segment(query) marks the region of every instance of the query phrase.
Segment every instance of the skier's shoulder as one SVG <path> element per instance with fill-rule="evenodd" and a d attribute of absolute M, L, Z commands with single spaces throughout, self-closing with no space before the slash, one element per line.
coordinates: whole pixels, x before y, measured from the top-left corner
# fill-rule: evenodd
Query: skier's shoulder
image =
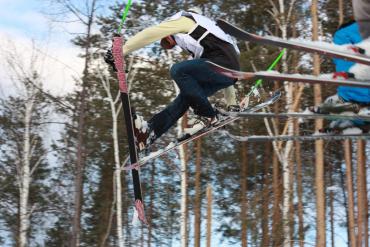
<path fill-rule="evenodd" d="M 353 36 L 354 35 L 360 35 L 359 32 L 359 28 L 358 24 L 355 20 L 351 20 L 339 26 L 337 30 L 335 31 L 334 36 L 339 35 L 340 35 L 344 34 Z"/>
<path fill-rule="evenodd" d="M 359 31 L 359 27 L 356 21 L 353 20 L 348 22 L 341 25 L 334 34 L 334 43 L 341 45 L 342 44 L 357 43 L 361 41 L 362 39 Z"/>
<path fill-rule="evenodd" d="M 337 31 L 344 29 L 349 29 L 355 27 L 353 26 L 358 26 L 357 22 L 355 20 L 351 20 L 347 22 L 342 24 L 338 27 Z"/>

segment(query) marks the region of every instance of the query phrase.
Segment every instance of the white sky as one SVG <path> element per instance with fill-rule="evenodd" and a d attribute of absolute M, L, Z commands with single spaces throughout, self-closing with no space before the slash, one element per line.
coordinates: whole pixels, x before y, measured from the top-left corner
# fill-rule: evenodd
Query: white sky
<path fill-rule="evenodd" d="M 52 90 L 52 93 L 63 94 L 71 91 L 75 85 L 71 77 L 73 74 L 76 78 L 81 74 L 82 68 L 82 60 L 77 56 L 80 50 L 72 45 L 70 41 L 73 36 L 67 32 L 77 32 L 83 29 L 80 25 L 72 23 L 53 23 L 41 12 L 46 10 L 40 4 L 41 1 L 13 0 L 0 0 L 0 40 L 0 98 L 14 90 L 9 78 L 9 72 L 4 60 L 4 52 L 7 52 L 16 50 L 19 55 L 22 62 L 26 68 L 30 66 L 30 56 L 32 52 L 32 46 L 36 47 L 39 54 L 39 60 L 35 66 L 41 74 L 46 89 Z"/>

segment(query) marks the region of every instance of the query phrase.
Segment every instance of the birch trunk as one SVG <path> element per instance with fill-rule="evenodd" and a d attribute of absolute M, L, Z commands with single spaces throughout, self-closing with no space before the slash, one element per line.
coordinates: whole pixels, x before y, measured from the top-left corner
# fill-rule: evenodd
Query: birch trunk
<path fill-rule="evenodd" d="M 302 247 L 304 246 L 304 219 L 303 214 L 304 216 L 303 201 L 303 184 L 302 174 L 303 172 L 302 167 L 301 148 L 301 144 L 298 140 L 295 143 L 295 159 L 297 167 L 296 168 L 296 186 L 298 203 L 297 207 L 298 219 L 298 232 L 299 246 Z M 299 125 L 298 121 L 299 120 L 295 121 L 295 134 L 298 135 L 300 134 Z"/>
<path fill-rule="evenodd" d="M 188 219 L 187 198 L 187 155 L 186 153 L 187 149 L 186 145 L 183 145 L 179 147 L 180 154 L 181 168 L 181 221 L 180 233 L 181 237 L 181 247 L 187 247 L 188 245 Z M 182 134 L 184 123 L 185 125 L 187 121 L 187 117 L 183 117 L 180 122 L 179 131 L 178 133 L 180 137 Z"/>
<path fill-rule="evenodd" d="M 115 204 L 116 212 L 116 225 L 117 243 L 119 247 L 123 247 L 125 245 L 124 241 L 123 230 L 122 217 L 123 219 L 122 212 L 122 191 L 121 170 L 120 151 L 119 147 L 118 128 L 118 117 L 121 109 L 121 105 L 119 102 L 119 93 L 113 98 L 111 91 L 109 78 L 105 77 L 104 79 L 103 73 L 99 73 L 100 81 L 102 85 L 105 90 L 110 107 L 112 120 L 112 136 L 114 155 L 115 168 L 114 177 L 114 183 L 115 187 L 114 189 L 116 201 L 116 206 Z"/>
<path fill-rule="evenodd" d="M 274 196 L 273 211 L 273 222 L 272 226 L 273 242 L 273 246 L 281 246 L 283 241 L 282 234 L 281 225 L 282 227 L 281 220 L 281 200 L 282 188 L 281 173 L 279 167 L 279 162 L 276 154 L 274 152 L 273 159 L 273 192 Z"/>
<path fill-rule="evenodd" d="M 116 229 L 118 246 L 123 247 L 124 245 L 123 229 L 122 222 L 122 187 L 121 174 L 119 145 L 118 132 L 118 118 L 119 110 L 120 109 L 116 110 L 115 103 L 109 91 L 110 104 L 111 108 L 113 127 L 112 125 L 113 130 L 112 135 L 114 147 L 114 151 L 115 169 L 116 169 L 114 179 L 115 177 L 116 191 L 115 189 L 116 195 L 116 225 L 117 223 Z"/>
<path fill-rule="evenodd" d="M 247 241 L 247 196 L 246 198 L 247 190 L 247 180 L 248 172 L 247 174 L 248 162 L 248 156 L 247 151 L 248 149 L 247 142 L 242 142 L 241 147 L 241 174 L 240 178 L 241 196 L 241 211 L 240 215 L 241 223 L 241 246 L 243 247 L 247 247 L 248 242 Z"/>
<path fill-rule="evenodd" d="M 211 184 L 208 184 L 207 189 L 207 194 L 206 192 L 207 198 L 207 230 L 206 245 L 207 247 L 211 247 L 212 238 L 212 188 Z"/>
<path fill-rule="evenodd" d="M 23 148 L 22 160 L 20 174 L 18 174 L 20 198 L 19 196 L 19 226 L 18 247 L 24 247 L 28 246 L 27 236 L 30 226 L 30 220 L 31 212 L 29 209 L 29 197 L 31 178 L 31 151 L 32 147 L 31 140 L 31 125 L 32 113 L 34 108 L 35 98 L 35 94 L 34 89 L 30 89 L 27 93 L 27 99 L 25 107 L 24 120 Z"/>
<path fill-rule="evenodd" d="M 293 141 L 288 141 L 283 152 L 282 168 L 283 178 L 283 208 L 282 212 L 283 216 L 283 228 L 284 242 L 283 247 L 290 247 L 290 241 L 291 231 L 289 221 L 289 211 L 291 198 L 290 181 L 289 167 L 291 163 L 291 158 L 293 143 Z M 282 38 L 287 40 L 287 23 L 290 17 L 288 12 L 286 13 L 284 0 L 279 0 L 280 29 Z M 284 82 L 284 88 L 286 92 L 286 100 L 287 108 L 288 112 L 292 112 L 293 102 L 293 88 L 292 83 Z M 288 135 L 294 135 L 294 130 L 293 119 L 289 118 L 287 123 L 288 127 Z M 287 53 L 284 54 L 282 58 L 283 72 L 288 73 Z M 290 4 L 294 4 L 294 0 L 291 0 Z"/>
<path fill-rule="evenodd" d="M 195 191 L 194 212 L 194 246 L 196 247 L 200 247 L 201 233 L 201 144 L 202 146 L 200 137 L 196 142 L 196 160 L 195 187 Z"/>

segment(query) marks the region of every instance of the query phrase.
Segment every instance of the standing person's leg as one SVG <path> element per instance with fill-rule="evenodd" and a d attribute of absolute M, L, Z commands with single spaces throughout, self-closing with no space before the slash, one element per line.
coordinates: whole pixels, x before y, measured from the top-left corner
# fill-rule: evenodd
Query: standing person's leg
<path fill-rule="evenodd" d="M 370 0 L 353 0 L 353 6 L 355 18 L 359 25 L 361 34 L 364 40 L 370 37 Z"/>

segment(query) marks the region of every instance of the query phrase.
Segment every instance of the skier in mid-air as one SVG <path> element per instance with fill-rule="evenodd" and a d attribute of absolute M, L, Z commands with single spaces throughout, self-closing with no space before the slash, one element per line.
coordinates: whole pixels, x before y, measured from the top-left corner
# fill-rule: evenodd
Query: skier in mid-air
<path fill-rule="evenodd" d="M 138 117 L 134 122 L 134 128 L 139 150 L 143 150 L 163 134 L 180 119 L 191 106 L 195 114 L 199 116 L 199 120 L 194 124 L 194 128 L 199 130 L 205 127 L 209 127 L 218 123 L 222 118 L 221 114 L 214 108 L 207 98 L 222 89 L 226 89 L 226 97 L 228 105 L 236 105 L 235 94 L 233 90 L 233 86 L 236 80 L 214 72 L 205 61 L 210 61 L 230 69 L 236 70 L 240 70 L 239 59 L 239 51 L 232 38 L 219 28 L 214 21 L 202 15 L 199 8 L 193 8 L 186 11 L 182 11 L 170 17 L 158 25 L 147 28 L 128 39 L 123 48 L 123 54 L 126 55 L 156 41 L 161 40 L 161 46 L 165 49 L 171 49 L 177 45 L 192 55 L 193 59 L 181 62 L 172 66 L 170 72 L 171 76 L 176 83 L 180 91 L 179 95 L 163 110 L 155 115 L 147 122 Z M 114 62 L 110 49 L 105 56 L 105 61 L 114 67 Z"/>

